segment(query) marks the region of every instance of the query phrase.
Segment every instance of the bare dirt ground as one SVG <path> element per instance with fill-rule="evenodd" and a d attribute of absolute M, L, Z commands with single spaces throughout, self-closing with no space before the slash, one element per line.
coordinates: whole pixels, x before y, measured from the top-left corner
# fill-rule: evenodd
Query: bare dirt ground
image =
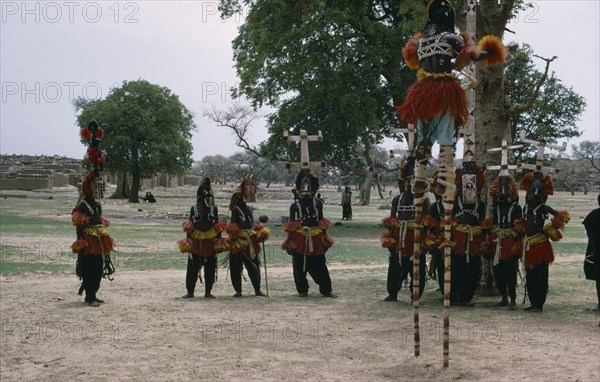
<path fill-rule="evenodd" d="M 384 302 L 387 267 L 385 263 L 365 265 L 337 263 L 333 257 L 330 267 L 336 299 L 322 298 L 312 280 L 309 298 L 300 298 L 295 293 L 291 267 L 268 267 L 270 299 L 252 296 L 250 282 L 244 282 L 245 297 L 232 298 L 233 291 L 225 269 L 219 269 L 219 279 L 213 291 L 218 299 L 180 299 L 185 292 L 185 262 L 176 270 L 126 270 L 118 267 L 114 281 L 103 280 L 98 296 L 106 302 L 99 308 L 88 307 L 76 293 L 80 283 L 74 274 L 44 273 L 0 276 L 0 381 L 114 381 L 174 381 L 287 380 L 378 381 L 383 380 L 600 381 L 600 315 L 590 309 L 596 304 L 593 282 L 582 280 L 580 274 L 585 240 L 580 227 L 577 236 L 567 236 L 563 242 L 573 241 L 550 268 L 551 292 L 542 314 L 522 311 L 522 285 L 518 291 L 519 309 L 514 311 L 491 307 L 499 297 L 475 297 L 476 307 L 451 307 L 450 368 L 442 369 L 442 313 L 441 296 L 432 281 L 427 285 L 420 309 L 422 349 L 420 358 L 413 355 L 413 314 L 408 291 L 402 290 L 399 302 Z M 163 224 L 173 215 L 173 225 L 177 226 L 195 196 L 195 188 L 157 191 L 157 206 L 120 204 L 106 199 L 104 206 L 116 228 L 134 218 L 146 224 Z M 77 195 L 70 189 L 53 192 L 54 201 L 34 205 L 54 211 L 57 227 L 69 224 L 69 212 Z M 592 203 L 592 197 L 571 198 L 565 194 L 554 200 L 573 212 L 573 225 L 578 225 Z M 289 205 L 289 192 L 283 190 L 259 207 L 275 216 L 286 214 L 273 207 L 276 198 L 282 209 Z M 372 207 L 354 210 L 355 218 L 376 222 L 388 212 Z M 30 231 L 6 234 L 0 242 L 17 246 L 29 240 Z M 174 239 L 162 240 L 163 235 L 156 238 L 144 237 L 156 251 L 174 248 Z M 68 248 L 73 237 L 47 235 L 36 236 L 36 240 L 52 240 L 58 248 Z M 324 193 L 332 220 L 339 214 L 338 193 Z M 41 193 L 24 193 L 34 203 L 48 196 Z M 353 241 L 368 240 L 377 248 L 377 240 L 370 237 L 352 237 Z M 198 284 L 195 295 L 203 296 L 203 285 Z M 11 209 L 11 196 L 2 206 Z M 123 232 L 116 240 L 127 242 Z M 63 262 L 62 256 L 49 262 Z M 226 206 L 226 190 L 221 191 Z M 154 215 L 164 216 L 159 223 Z M 37 214 L 34 207 L 28 213 Z"/>
<path fill-rule="evenodd" d="M 382 303 L 386 268 L 381 266 L 332 265 L 331 274 L 338 299 L 322 298 L 313 284 L 308 298 L 296 297 L 290 268 L 268 268 L 270 299 L 251 296 L 249 283 L 244 283 L 245 297 L 239 299 L 231 297 L 232 288 L 222 269 L 213 292 L 218 299 L 183 299 L 185 270 L 117 272 L 114 282 L 104 280 L 98 296 L 106 301 L 100 308 L 87 307 L 76 293 L 79 283 L 73 275 L 34 275 L 2 278 L 1 381 L 128 380 L 453 380 L 599 381 L 600 377 L 600 331 L 597 314 L 589 309 L 593 305 L 589 296 L 573 297 L 569 302 L 550 295 L 544 313 L 538 314 L 487 307 L 498 299 L 478 297 L 478 307 L 452 307 L 450 368 L 442 369 L 442 308 L 436 291 L 428 289 L 421 308 L 422 352 L 420 358 L 413 355 L 412 308 L 406 291 L 401 292 L 401 302 Z M 565 321 L 561 311 L 567 303 L 578 306 Z M 202 296 L 203 285 L 198 284 L 196 296 Z"/>

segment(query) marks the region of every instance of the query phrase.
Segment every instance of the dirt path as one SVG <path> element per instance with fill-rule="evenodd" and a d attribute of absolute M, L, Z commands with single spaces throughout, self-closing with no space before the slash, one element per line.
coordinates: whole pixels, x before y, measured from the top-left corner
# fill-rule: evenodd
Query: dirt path
<path fill-rule="evenodd" d="M 49 381 L 82 380 L 345 380 L 494 380 L 545 381 L 549 380 L 598 381 L 600 377 L 600 317 L 589 309 L 589 298 L 575 297 L 567 301 L 550 295 L 544 312 L 539 314 L 482 307 L 494 303 L 496 298 L 480 298 L 476 308 L 453 308 L 451 319 L 451 357 L 449 369 L 442 369 L 441 316 L 440 292 L 426 290 L 421 310 L 422 356 L 413 357 L 412 310 L 406 290 L 402 291 L 400 303 L 383 303 L 386 267 L 332 266 L 331 272 L 337 299 L 322 298 L 312 283 L 308 299 L 295 296 L 291 271 L 287 268 L 269 268 L 270 299 L 250 297 L 250 283 L 243 283 L 248 297 L 233 299 L 231 285 L 222 269 L 213 292 L 218 299 L 196 298 L 183 301 L 185 271 L 118 271 L 113 282 L 103 281 L 99 296 L 107 302 L 99 308 L 88 307 L 76 293 L 79 283 L 73 275 L 32 275 L 0 279 L 1 333 L 0 377 L 4 381 L 40 380 Z M 568 320 L 558 320 L 565 305 L 574 307 Z M 198 285 L 197 295 L 202 295 L 203 285 Z"/>

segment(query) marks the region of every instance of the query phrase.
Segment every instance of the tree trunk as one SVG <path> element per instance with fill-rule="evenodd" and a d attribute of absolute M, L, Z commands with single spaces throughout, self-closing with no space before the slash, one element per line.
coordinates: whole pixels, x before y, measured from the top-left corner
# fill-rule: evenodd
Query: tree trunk
<path fill-rule="evenodd" d="M 571 192 L 571 195 L 575 195 L 574 190 L 570 184 L 567 181 L 563 180 L 558 181 L 569 191 Z"/>
<path fill-rule="evenodd" d="M 133 172 L 132 177 L 132 181 L 131 190 L 128 202 L 131 203 L 139 203 L 139 199 L 138 195 L 140 188 L 140 179 L 139 174 Z"/>
<path fill-rule="evenodd" d="M 129 197 L 130 193 L 130 187 L 128 183 L 127 174 L 126 172 L 118 172 L 116 176 L 117 180 L 117 187 L 115 191 L 109 198 L 112 199 L 124 199 Z"/>
<path fill-rule="evenodd" d="M 475 126 L 476 155 L 479 165 L 485 164 L 490 165 L 500 165 L 501 153 L 485 153 L 487 149 L 500 146 L 503 139 L 507 140 L 510 144 L 512 140 L 509 122 L 509 116 L 505 107 L 505 99 L 503 82 L 504 80 L 503 68 L 488 68 L 478 64 L 477 77 L 479 84 L 476 93 Z M 498 175 L 494 173 L 493 176 Z"/>
<path fill-rule="evenodd" d="M 587 195 L 588 193 L 587 183 L 585 182 L 583 182 L 584 195 Z M 574 195 L 573 191 L 572 194 L 573 195 Z"/>
<path fill-rule="evenodd" d="M 382 191 L 382 189 L 379 179 L 380 179 L 380 175 L 378 173 L 378 176 L 374 178 L 375 183 L 377 187 L 378 192 L 381 200 L 385 199 L 384 198 Z M 383 189 L 384 192 L 386 190 L 384 189 Z"/>
<path fill-rule="evenodd" d="M 475 151 L 478 165 L 500 165 L 501 153 L 485 153 L 487 149 L 500 146 L 504 138 L 510 145 L 513 141 L 510 123 L 511 116 L 507 104 L 504 86 L 504 64 L 491 68 L 480 62 L 476 66 L 476 76 L 478 83 L 475 96 L 475 109 L 474 113 L 475 123 L 475 140 L 476 144 Z M 514 6 L 512 1 L 482 0 L 479 3 L 477 19 L 477 40 L 488 34 L 492 34 L 502 39 L 509 16 Z M 490 185 L 498 173 L 494 171 L 487 171 L 486 176 L 486 183 Z"/>
<path fill-rule="evenodd" d="M 361 186 L 360 193 L 360 200 L 359 205 L 364 206 L 369 205 L 370 199 L 371 190 L 374 174 L 370 172 L 369 173 L 365 178 L 365 180 Z"/>

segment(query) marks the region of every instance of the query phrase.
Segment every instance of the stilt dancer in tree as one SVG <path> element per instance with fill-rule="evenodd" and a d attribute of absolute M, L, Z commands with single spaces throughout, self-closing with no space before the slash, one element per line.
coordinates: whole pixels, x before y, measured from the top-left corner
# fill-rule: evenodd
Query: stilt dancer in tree
<path fill-rule="evenodd" d="M 446 284 L 444 306 L 444 367 L 448 367 L 449 353 L 449 330 L 450 256 L 451 234 L 450 221 L 455 192 L 454 179 L 454 145 L 458 127 L 465 125 L 469 116 L 468 101 L 459 79 L 453 75 L 452 70 L 462 70 L 473 60 L 483 60 L 490 66 L 501 64 L 506 56 L 506 50 L 499 39 L 489 36 L 483 38 L 478 48 L 472 47 L 472 36 L 465 34 L 459 36 L 455 34 L 454 27 L 455 12 L 451 3 L 446 0 L 434 0 L 429 3 L 428 12 L 429 19 L 423 31 L 411 39 L 403 49 L 403 55 L 408 66 L 413 69 L 419 69 L 417 76 L 418 80 L 409 90 L 405 102 L 397 108 L 400 118 L 410 124 L 415 124 L 418 130 L 417 163 L 415 171 L 416 180 L 414 186 L 415 200 L 420 200 L 427 189 L 425 174 L 427 162 L 431 155 L 432 144 L 437 141 L 440 145 L 438 176 L 439 189 L 433 191 L 442 196 L 445 210 L 444 236 Z"/>

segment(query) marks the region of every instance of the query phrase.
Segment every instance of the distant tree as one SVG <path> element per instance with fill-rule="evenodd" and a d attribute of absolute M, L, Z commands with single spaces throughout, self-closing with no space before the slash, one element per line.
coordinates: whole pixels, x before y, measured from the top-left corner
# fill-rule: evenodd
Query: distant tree
<path fill-rule="evenodd" d="M 211 178 L 214 183 L 221 184 L 225 184 L 229 181 L 234 181 L 234 172 L 235 170 L 232 161 L 228 158 L 222 155 L 216 155 L 212 156 L 204 156 L 197 166 L 200 176 L 207 176 Z"/>
<path fill-rule="evenodd" d="M 596 141 L 583 141 L 578 145 L 576 144 L 572 146 L 573 156 L 576 159 L 581 159 L 585 161 L 587 166 L 593 171 L 600 173 L 600 142 Z"/>
<path fill-rule="evenodd" d="M 106 151 L 106 169 L 114 173 L 132 175 L 131 190 L 128 202 L 139 203 L 138 194 L 140 187 L 140 179 L 150 177 L 162 172 L 173 174 L 183 174 L 191 168 L 192 162 L 191 132 L 195 127 L 192 114 L 168 88 L 152 84 L 144 80 L 124 81 L 121 87 L 112 89 L 105 99 L 92 101 L 79 98 L 74 101 L 74 107 L 79 114 L 77 120 L 80 126 L 95 118 L 105 134 L 101 147 Z"/>
<path fill-rule="evenodd" d="M 554 58 L 544 59 L 535 55 L 533 50 L 528 44 L 523 44 L 512 56 L 505 67 L 505 87 L 509 106 L 507 110 L 510 116 L 511 137 L 514 142 L 523 132 L 529 139 L 542 140 L 551 143 L 556 143 L 559 138 L 578 137 L 581 133 L 578 128 L 579 117 L 584 111 L 586 104 L 585 99 L 576 93 L 572 88 L 568 88 L 555 76 L 554 72 L 548 74 L 548 66 Z M 535 149 L 532 145 L 515 151 L 515 158 L 520 159 L 526 156 L 530 156 Z M 546 69 L 543 73 L 537 70 L 533 60 L 535 56 L 546 61 Z"/>

